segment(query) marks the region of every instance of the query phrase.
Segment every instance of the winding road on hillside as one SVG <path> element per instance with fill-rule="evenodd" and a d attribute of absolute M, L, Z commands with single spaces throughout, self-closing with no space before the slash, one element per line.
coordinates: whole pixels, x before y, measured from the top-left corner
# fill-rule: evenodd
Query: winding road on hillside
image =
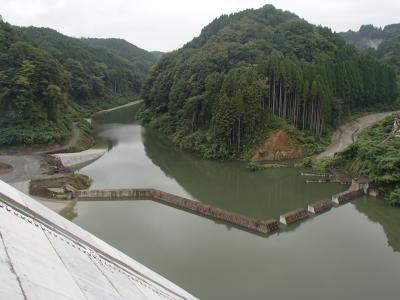
<path fill-rule="evenodd" d="M 325 151 L 316 156 L 316 159 L 320 159 L 326 157 L 333 157 L 335 153 L 340 152 L 344 150 L 356 140 L 358 134 L 364 129 L 392 114 L 396 112 L 385 112 L 383 113 L 376 113 L 361 117 L 355 120 L 349 122 L 343 125 L 336 130 L 332 137 L 330 144 Z"/>

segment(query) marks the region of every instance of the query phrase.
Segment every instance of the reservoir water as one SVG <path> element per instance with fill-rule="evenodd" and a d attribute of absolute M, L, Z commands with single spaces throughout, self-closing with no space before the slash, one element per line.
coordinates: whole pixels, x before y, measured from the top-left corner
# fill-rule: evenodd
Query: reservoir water
<path fill-rule="evenodd" d="M 233 299 L 305 299 L 397 299 L 399 294 L 398 281 L 400 277 L 400 209 L 392 208 L 377 200 L 369 198 L 363 198 L 296 225 L 268 237 L 259 236 L 232 226 L 183 211 L 148 200 L 79 202 L 75 208 L 74 222 L 177 284 L 199 298 L 208 300 Z M 156 132 L 142 127 L 133 120 L 135 107 L 130 107 L 97 117 L 95 124 L 99 145 L 108 147 L 109 151 L 100 159 L 79 171 L 93 178 L 92 188 L 108 188 L 151 187 L 214 205 L 229 210 L 263 219 L 276 218 L 281 214 L 344 190 L 346 187 L 336 184 L 306 184 L 300 175 L 301 169 L 293 168 L 271 169 L 253 173 L 248 171 L 244 163 L 207 161 L 177 149 Z"/>

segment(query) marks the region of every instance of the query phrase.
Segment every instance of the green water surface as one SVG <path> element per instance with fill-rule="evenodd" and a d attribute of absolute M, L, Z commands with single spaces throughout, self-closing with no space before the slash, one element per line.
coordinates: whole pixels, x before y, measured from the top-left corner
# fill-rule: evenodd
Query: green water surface
<path fill-rule="evenodd" d="M 180 286 L 201 299 L 366 299 L 397 299 L 399 294 L 400 264 L 400 210 L 389 207 L 377 200 L 364 198 L 288 228 L 269 237 L 262 237 L 229 225 L 202 217 L 148 200 L 79 202 L 76 207 L 77 215 L 73 221 Z M 134 107 L 104 115 L 96 121 L 99 143 L 108 147 L 109 151 L 101 158 L 80 171 L 94 178 L 93 188 L 152 187 L 214 205 L 222 208 L 260 218 L 277 218 L 283 213 L 344 190 L 347 187 L 336 184 L 305 184 L 297 168 L 272 169 L 254 173 L 247 171 L 244 163 L 207 161 L 177 149 L 157 133 L 136 124 L 132 118 Z"/>

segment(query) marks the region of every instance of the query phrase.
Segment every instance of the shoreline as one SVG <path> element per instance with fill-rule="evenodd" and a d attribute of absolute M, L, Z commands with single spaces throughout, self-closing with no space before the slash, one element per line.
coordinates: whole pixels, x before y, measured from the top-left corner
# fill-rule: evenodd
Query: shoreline
<path fill-rule="evenodd" d="M 58 145 L 46 146 L 36 145 L 25 147 L 12 147 L 4 149 L 0 149 L 0 166 L 7 166 L 7 169 L 3 168 L 0 169 L 0 179 L 12 185 L 19 190 L 24 193 L 31 196 L 29 192 L 29 182 L 33 179 L 39 179 L 43 177 L 50 177 L 68 173 L 72 169 L 76 169 L 94 162 L 106 153 L 108 149 L 101 149 L 91 148 L 78 152 L 64 152 L 67 147 L 71 147 L 79 138 L 81 134 L 79 129 L 74 122 L 71 137 L 62 145 Z M 60 214 L 67 215 L 71 213 L 76 203 L 74 200 L 61 200 L 33 197 L 38 201 L 50 209 Z M 142 103 L 144 100 L 137 100 L 132 102 L 105 110 L 95 112 L 92 116 L 103 114 Z"/>

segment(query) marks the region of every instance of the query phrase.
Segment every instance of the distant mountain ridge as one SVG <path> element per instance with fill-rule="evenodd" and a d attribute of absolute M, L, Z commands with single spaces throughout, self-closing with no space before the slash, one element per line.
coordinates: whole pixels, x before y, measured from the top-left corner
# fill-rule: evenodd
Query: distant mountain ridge
<path fill-rule="evenodd" d="M 374 27 L 373 25 L 363 25 L 358 32 L 351 31 L 340 33 L 346 42 L 354 46 L 362 51 L 366 51 L 371 55 L 390 66 L 395 70 L 398 76 L 398 83 L 400 87 L 400 23 L 398 24 L 394 24 L 388 25 L 383 28 Z"/>
<path fill-rule="evenodd" d="M 100 38 L 82 38 L 81 40 L 93 47 L 96 48 L 108 49 L 118 55 L 127 59 L 137 67 L 147 71 L 151 64 L 153 64 L 156 60 L 152 52 L 149 52 L 134 45 L 130 43 L 123 39 L 111 38 L 102 39 Z"/>
<path fill-rule="evenodd" d="M 362 25 L 358 31 L 350 31 L 339 33 L 339 34 L 345 41 L 351 44 L 360 49 L 364 49 L 371 48 L 377 49 L 380 44 L 385 41 L 391 39 L 395 38 L 400 37 L 400 23 L 398 24 L 393 24 L 385 26 L 384 28 L 376 27 L 372 25 Z"/>

